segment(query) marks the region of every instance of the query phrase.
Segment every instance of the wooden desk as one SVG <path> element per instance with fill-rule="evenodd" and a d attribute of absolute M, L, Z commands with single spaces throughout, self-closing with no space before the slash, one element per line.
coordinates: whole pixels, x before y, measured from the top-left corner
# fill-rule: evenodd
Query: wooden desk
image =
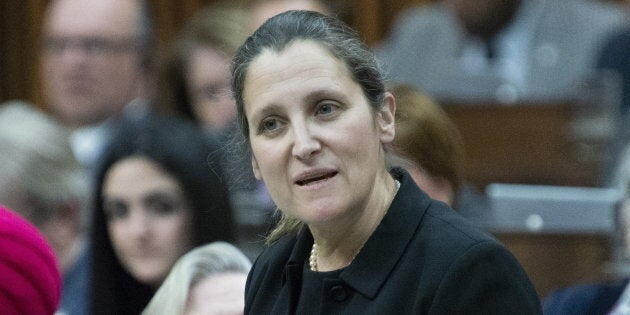
<path fill-rule="evenodd" d="M 496 237 L 513 253 L 524 268 L 534 285 L 539 295 L 544 298 L 553 290 L 581 283 L 589 283 L 602 281 L 608 278 L 603 272 L 604 264 L 611 259 L 612 250 L 610 240 L 605 235 L 565 234 L 504 233 L 495 233 Z"/>
<path fill-rule="evenodd" d="M 602 169 L 607 157 L 606 139 L 600 139 L 583 134 L 586 127 L 580 126 L 588 112 L 585 107 L 568 103 L 506 105 L 484 104 L 443 104 L 443 107 L 458 127 L 462 135 L 465 149 L 464 178 L 480 189 L 493 182 L 577 186 L 598 186 L 602 181 Z"/>

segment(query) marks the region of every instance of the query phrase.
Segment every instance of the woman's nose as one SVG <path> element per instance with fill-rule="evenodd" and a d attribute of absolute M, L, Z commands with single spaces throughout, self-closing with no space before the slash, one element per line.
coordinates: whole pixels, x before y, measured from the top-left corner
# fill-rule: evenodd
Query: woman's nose
<path fill-rule="evenodd" d="M 150 227 L 148 226 L 150 225 L 146 216 L 140 211 L 135 211 L 137 212 L 130 216 L 129 221 L 127 226 L 129 235 L 137 237 L 147 236 Z"/>
<path fill-rule="evenodd" d="M 294 140 L 292 154 L 299 159 L 303 160 L 311 157 L 314 153 L 318 152 L 321 148 L 321 144 L 315 136 L 311 131 L 306 125 L 293 125 Z"/>

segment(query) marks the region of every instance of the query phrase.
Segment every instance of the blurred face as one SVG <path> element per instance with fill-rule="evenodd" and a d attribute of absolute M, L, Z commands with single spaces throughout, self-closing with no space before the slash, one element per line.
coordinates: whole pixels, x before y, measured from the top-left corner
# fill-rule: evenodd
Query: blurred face
<path fill-rule="evenodd" d="M 191 288 L 185 310 L 184 315 L 240 315 L 244 313 L 244 297 L 247 274 L 241 273 L 224 273 L 208 276 Z"/>
<path fill-rule="evenodd" d="M 384 108 L 376 112 L 371 108 L 359 85 L 353 80 L 344 63 L 334 57 L 320 45 L 310 41 L 296 41 L 280 52 L 264 51 L 252 62 L 246 76 L 244 92 L 245 114 L 248 120 L 253 169 L 257 179 L 263 179 L 275 203 L 286 215 L 299 219 L 308 224 L 318 224 L 341 218 L 349 220 L 356 214 L 371 205 L 372 197 L 381 193 L 381 187 L 376 187 L 377 177 L 389 176 L 384 169 L 383 144 L 393 140 L 393 116 L 395 108 L 393 97 L 388 94 Z"/>
<path fill-rule="evenodd" d="M 121 111 L 124 106 L 138 95 L 141 78 L 140 59 L 137 47 L 138 41 L 137 35 L 139 7 L 137 1 L 121 0 L 59 0 L 52 2 L 44 26 L 44 43 L 42 58 L 43 82 L 44 92 L 47 104 L 59 119 L 69 126 L 76 127 L 97 123 Z"/>
<path fill-rule="evenodd" d="M 463 26 L 470 34 L 485 37 L 490 37 L 499 31 L 510 22 L 518 8 L 521 0 L 447 0 L 447 2 L 453 9 Z"/>
<path fill-rule="evenodd" d="M 190 236 L 191 210 L 186 201 L 181 187 L 177 180 L 153 162 L 145 158 L 131 157 L 120 161 L 113 165 L 106 175 L 103 188 L 104 209 L 108 222 L 108 230 L 114 250 L 123 267 L 140 282 L 156 286 L 161 283 L 178 258 L 192 248 Z"/>
<path fill-rule="evenodd" d="M 187 78 L 189 95 L 195 116 L 208 128 L 216 131 L 220 131 L 226 128 L 236 117 L 236 110 L 235 103 L 230 92 L 230 74 L 229 72 L 230 60 L 227 56 L 210 48 L 202 47 L 198 47 L 191 54 L 186 74 Z"/>

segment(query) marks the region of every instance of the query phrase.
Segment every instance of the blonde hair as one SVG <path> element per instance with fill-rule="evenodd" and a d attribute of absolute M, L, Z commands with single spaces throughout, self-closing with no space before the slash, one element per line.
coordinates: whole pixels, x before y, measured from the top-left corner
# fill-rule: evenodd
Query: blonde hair
<path fill-rule="evenodd" d="M 225 242 L 214 242 L 192 250 L 180 258 L 171 270 L 169 274 L 142 313 L 142 315 L 169 315 L 182 314 L 185 310 L 187 300 L 191 288 L 205 278 L 211 275 L 223 273 L 242 273 L 247 274 L 251 267 L 251 262 L 237 247 Z"/>
<path fill-rule="evenodd" d="M 452 184 L 454 194 L 458 192 L 462 181 L 463 143 L 460 132 L 455 124 L 441 108 L 427 95 L 408 85 L 392 86 L 391 91 L 396 98 L 397 107 L 396 112 L 396 136 L 391 146 L 396 153 L 412 161 L 432 176 L 444 178 Z"/>

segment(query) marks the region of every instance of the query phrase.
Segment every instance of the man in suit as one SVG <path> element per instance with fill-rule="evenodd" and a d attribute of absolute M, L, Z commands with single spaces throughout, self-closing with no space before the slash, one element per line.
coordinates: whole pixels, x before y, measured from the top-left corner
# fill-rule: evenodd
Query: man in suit
<path fill-rule="evenodd" d="M 393 80 L 402 83 L 410 83 L 440 99 L 461 99 L 469 101 L 474 99 L 495 100 L 509 103 L 524 100 L 566 97 L 576 93 L 576 87 L 590 76 L 595 66 L 595 57 L 605 35 L 624 23 L 624 13 L 611 5 L 586 0 L 443 0 L 433 4 L 416 7 L 405 13 L 396 24 L 389 38 L 375 48 L 377 55 L 385 64 Z"/>
<path fill-rule="evenodd" d="M 72 145 L 78 160 L 91 171 L 120 119 L 135 119 L 146 114 L 146 106 L 142 100 L 145 96 L 150 46 L 152 42 L 150 16 L 145 1 L 111 0 L 55 0 L 50 3 L 46 12 L 43 31 L 42 78 L 45 104 L 59 121 L 73 130 Z"/>
<path fill-rule="evenodd" d="M 100 158 L 113 138 L 123 126 L 146 118 L 149 110 L 146 100 L 146 92 L 149 70 L 152 35 L 148 2 L 136 0 L 54 0 L 48 3 L 43 21 L 42 66 L 42 82 L 45 105 L 57 121 L 71 130 L 70 143 L 74 155 L 88 175 L 93 175 L 98 167 Z M 73 245 L 74 259 L 68 261 L 63 271 L 64 287 L 59 314 L 87 314 L 89 297 L 86 289 L 89 285 L 89 261 L 90 242 L 86 235 L 87 229 L 73 229 L 72 240 L 63 240 L 66 245 Z M 57 224 L 71 227 L 77 216 L 60 217 Z M 81 213 L 79 217 L 89 217 L 89 208 L 83 208 Z"/>

